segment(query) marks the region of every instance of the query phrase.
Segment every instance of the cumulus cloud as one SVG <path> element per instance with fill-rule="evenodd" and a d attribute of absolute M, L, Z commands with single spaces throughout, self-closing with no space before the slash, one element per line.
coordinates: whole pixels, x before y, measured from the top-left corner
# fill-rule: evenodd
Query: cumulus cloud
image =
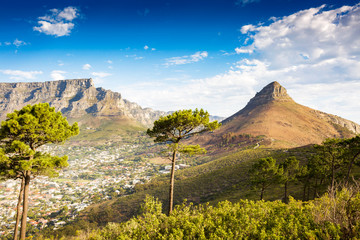
<path fill-rule="evenodd" d="M 272 24 L 265 26 L 259 26 L 247 25 L 242 27 L 241 32 L 244 34 L 248 34 L 252 42 L 247 46 L 239 49 L 260 52 L 262 58 L 270 61 L 274 67 L 282 67 L 292 65 L 318 63 L 326 59 L 339 58 L 351 58 L 360 54 L 360 32 L 358 27 L 360 23 L 360 9 L 359 4 L 352 6 L 346 6 L 336 9 L 326 11 L 326 5 L 301 11 L 291 15 L 276 19 Z"/>
<path fill-rule="evenodd" d="M 271 23 L 260 25 L 248 25 L 241 29 L 241 33 L 249 37 L 248 43 L 238 48 L 236 52 L 250 54 L 246 58 L 233 64 L 228 71 L 208 78 L 188 80 L 188 81 L 144 83 L 122 88 L 124 95 L 133 97 L 135 101 L 142 105 L 165 110 L 173 110 L 187 108 L 203 107 L 213 114 L 225 116 L 230 116 L 245 106 L 250 99 L 267 84 L 273 81 L 279 81 L 288 91 L 295 101 L 301 104 L 346 118 L 360 123 L 360 96 L 357 92 L 360 88 L 360 27 L 360 4 L 333 9 L 329 9 L 325 6 L 303 10 L 288 16 L 277 18 L 272 18 Z M 167 65 L 185 64 L 192 61 L 190 56 L 167 59 Z M 186 89 L 186 91 L 178 91 L 178 89 Z"/>
<path fill-rule="evenodd" d="M 50 75 L 53 80 L 63 80 L 67 78 L 63 75 L 67 72 L 59 70 L 53 70 Z"/>
<path fill-rule="evenodd" d="M 112 74 L 104 72 L 92 72 L 91 74 L 95 77 L 104 78 L 112 75 Z"/>
<path fill-rule="evenodd" d="M 88 70 L 92 68 L 93 67 L 89 64 L 84 64 L 82 68 L 84 70 Z"/>
<path fill-rule="evenodd" d="M 164 64 L 165 66 L 180 65 L 192 63 L 197 62 L 204 59 L 208 57 L 208 52 L 206 51 L 199 51 L 192 55 L 179 57 L 174 57 L 166 59 L 166 63 Z"/>
<path fill-rule="evenodd" d="M 43 33 L 47 35 L 53 35 L 58 37 L 63 36 L 68 36 L 71 32 L 75 25 L 74 26 L 73 20 L 79 16 L 79 11 L 77 8 L 69 6 L 69 7 L 64 8 L 63 10 L 55 9 L 51 9 L 50 11 L 51 15 L 47 15 L 37 18 L 39 19 L 38 24 L 41 26 L 34 26 L 32 30 L 37 31 Z"/>
<path fill-rule="evenodd" d="M 23 80 L 27 80 L 36 79 L 36 75 L 39 75 L 43 73 L 42 71 L 28 71 L 16 70 L 12 70 L 6 69 L 8 70 L 0 70 L 0 73 L 2 73 L 6 75 L 9 75 L 11 80 L 16 80 L 18 81 Z"/>
<path fill-rule="evenodd" d="M 146 44 L 144 47 L 145 50 L 149 49 L 149 48 Z"/>

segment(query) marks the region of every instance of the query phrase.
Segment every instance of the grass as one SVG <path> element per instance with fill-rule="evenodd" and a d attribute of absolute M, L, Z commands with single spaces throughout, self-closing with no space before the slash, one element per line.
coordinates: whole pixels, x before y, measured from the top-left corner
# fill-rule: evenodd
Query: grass
<path fill-rule="evenodd" d="M 108 142 L 115 142 L 120 141 L 124 138 L 135 135 L 146 130 L 144 126 L 136 122 L 131 119 L 124 117 L 95 117 L 87 115 L 79 119 L 74 119 L 71 121 L 81 121 L 83 125 L 80 125 L 80 134 L 70 139 L 68 144 L 75 145 L 84 145 L 88 144 L 95 145 L 101 145 Z"/>

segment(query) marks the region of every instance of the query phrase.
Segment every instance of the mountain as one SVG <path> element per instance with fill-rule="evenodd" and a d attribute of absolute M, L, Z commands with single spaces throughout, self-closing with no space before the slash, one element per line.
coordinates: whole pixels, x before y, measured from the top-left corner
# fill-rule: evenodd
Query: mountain
<path fill-rule="evenodd" d="M 92 78 L 88 79 L 80 79 L 53 81 L 37 82 L 0 83 L 0 120 L 4 120 L 7 114 L 28 104 L 35 104 L 41 102 L 49 102 L 57 111 L 61 111 L 67 118 L 88 124 L 92 122 L 85 116 L 92 117 L 98 117 L 101 119 L 107 119 L 111 118 L 120 119 L 126 118 L 135 120 L 143 125 L 148 126 L 155 120 L 165 113 L 160 111 L 155 111 L 149 108 L 142 108 L 137 104 L 122 98 L 121 94 L 116 92 L 95 87 Z"/>
<path fill-rule="evenodd" d="M 322 112 L 296 103 L 287 93 L 286 89 L 277 82 L 272 82 L 266 86 L 252 98 L 244 108 L 222 122 L 223 126 L 210 137 L 207 137 L 208 144 L 216 142 L 219 137 L 229 134 L 236 136 L 243 134 L 249 134 L 253 136 L 264 136 L 268 141 L 270 146 L 277 147 L 292 147 L 301 146 L 309 144 L 320 143 L 327 138 L 337 138 L 350 137 L 360 133 L 360 125 L 340 117 Z"/>

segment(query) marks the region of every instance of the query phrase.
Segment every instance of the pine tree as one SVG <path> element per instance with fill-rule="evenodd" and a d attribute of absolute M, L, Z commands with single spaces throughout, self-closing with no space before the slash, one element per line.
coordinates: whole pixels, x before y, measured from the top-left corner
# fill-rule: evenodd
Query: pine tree
<path fill-rule="evenodd" d="M 212 131 L 221 126 L 217 121 L 209 122 L 209 113 L 200 108 L 200 110 L 179 110 L 167 116 L 162 117 L 158 120 L 154 122 L 153 128 L 147 130 L 147 134 L 151 137 L 155 137 L 155 142 L 164 143 L 169 143 L 169 149 L 172 153 L 172 164 L 170 180 L 169 201 L 169 215 L 171 214 L 173 207 L 174 177 L 175 171 L 176 153 L 181 152 L 191 154 L 196 154 L 203 153 L 206 151 L 198 145 L 180 145 L 180 141 L 193 135 L 196 134 L 207 131 Z"/>
<path fill-rule="evenodd" d="M 265 190 L 271 185 L 277 183 L 281 180 L 281 174 L 282 176 L 281 168 L 279 172 L 278 164 L 277 166 L 276 164 L 276 160 L 271 157 L 266 157 L 268 158 L 262 158 L 260 159 L 252 165 L 251 169 L 249 170 L 251 182 L 252 186 L 257 189 L 260 189 L 260 200 L 263 200 Z"/>
<path fill-rule="evenodd" d="M 30 185 L 31 180 L 38 175 L 56 176 L 58 170 L 68 165 L 67 160 L 67 156 L 59 157 L 38 151 L 39 147 L 45 144 L 56 143 L 62 143 L 70 137 L 79 134 L 79 129 L 77 123 L 70 125 L 60 112 L 55 112 L 55 108 L 50 107 L 48 103 L 40 103 L 33 105 L 28 105 L 21 109 L 7 115 L 7 119 L 1 123 L 0 134 L 1 145 L 7 160 L 1 161 L 0 167 L 2 176 L 8 178 L 18 178 L 22 179 L 23 184 L 23 195 L 19 197 L 19 202 L 22 198 L 23 201 L 20 240 L 25 239 L 26 233 L 26 224 L 28 209 L 28 201 Z M 16 232 L 13 234 L 16 236 Z"/>

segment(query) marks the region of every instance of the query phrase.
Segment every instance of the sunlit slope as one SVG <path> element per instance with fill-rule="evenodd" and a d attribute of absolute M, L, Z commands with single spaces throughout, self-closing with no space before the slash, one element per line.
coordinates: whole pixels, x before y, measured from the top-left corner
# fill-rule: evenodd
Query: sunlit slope
<path fill-rule="evenodd" d="M 351 137 L 360 132 L 360 126 L 353 122 L 330 114 L 324 113 L 296 103 L 287 93 L 285 88 L 275 81 L 268 85 L 253 98 L 249 102 L 246 107 L 227 119 L 223 121 L 223 126 L 218 130 L 213 133 L 202 136 L 195 140 L 208 144 L 213 144 L 223 135 L 231 133 L 236 136 L 242 134 L 249 134 L 253 136 L 257 136 L 261 135 L 267 137 L 266 145 L 277 148 L 282 147 L 291 147 L 302 146 L 310 144 L 318 144 L 327 138 L 336 138 Z"/>
<path fill-rule="evenodd" d="M 76 121 L 80 121 L 80 133 L 78 136 L 71 138 L 68 144 L 74 145 L 100 145 L 105 144 L 111 142 L 117 142 L 122 141 L 127 138 L 137 135 L 141 132 L 143 134 L 146 129 L 146 127 L 140 123 L 128 117 L 124 116 L 114 116 L 110 117 L 104 116 L 97 116 L 85 115 L 81 118 L 71 119 L 71 122 Z"/>

